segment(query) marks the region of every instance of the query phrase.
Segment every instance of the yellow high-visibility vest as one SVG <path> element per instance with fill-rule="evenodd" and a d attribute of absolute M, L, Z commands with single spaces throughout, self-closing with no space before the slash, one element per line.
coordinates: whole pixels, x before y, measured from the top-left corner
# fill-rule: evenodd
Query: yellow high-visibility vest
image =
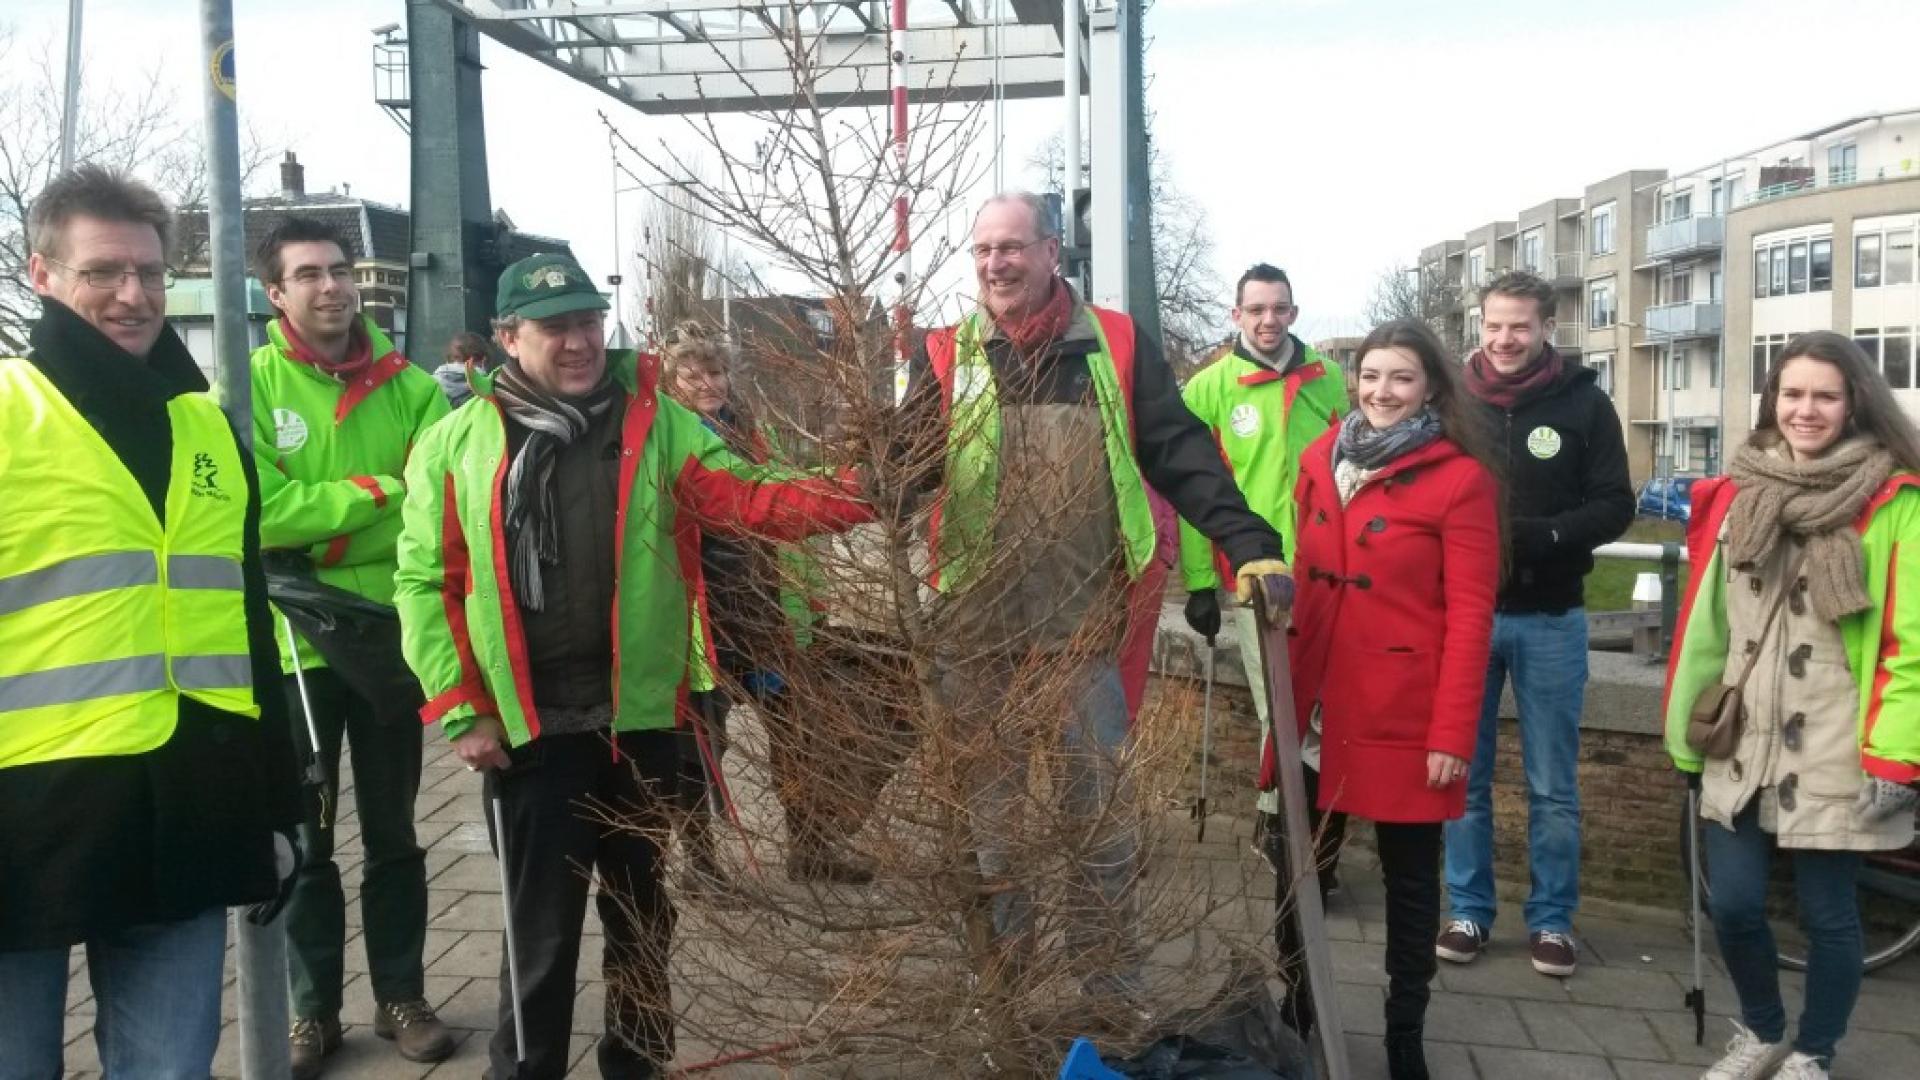
<path fill-rule="evenodd" d="M 0 358 L 0 490 L 7 492 L 7 512 L 0 516 L 0 768 L 57 760 L 143 753 L 164 744 L 173 734 L 182 695 L 227 712 L 258 719 L 243 598 L 242 547 L 248 492 L 235 438 L 216 404 L 205 394 L 181 394 L 168 403 L 172 448 L 164 528 L 134 477 L 96 431 L 34 365 L 20 358 Z"/>

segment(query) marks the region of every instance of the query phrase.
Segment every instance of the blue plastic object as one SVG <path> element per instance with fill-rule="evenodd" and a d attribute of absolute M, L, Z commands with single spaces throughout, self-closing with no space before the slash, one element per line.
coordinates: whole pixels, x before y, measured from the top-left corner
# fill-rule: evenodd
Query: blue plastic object
<path fill-rule="evenodd" d="M 1059 1073 L 1059 1080 L 1127 1080 L 1123 1075 L 1106 1067 L 1094 1046 L 1088 1039 L 1082 1037 L 1076 1039 L 1072 1045 Z"/>

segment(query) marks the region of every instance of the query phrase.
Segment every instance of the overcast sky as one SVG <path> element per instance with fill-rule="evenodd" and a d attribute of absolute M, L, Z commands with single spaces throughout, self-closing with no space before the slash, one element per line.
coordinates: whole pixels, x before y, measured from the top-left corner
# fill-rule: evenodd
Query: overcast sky
<path fill-rule="evenodd" d="M 1421 247 L 1630 168 L 1689 169 L 1853 115 L 1920 106 L 1920 3 L 1904 0 L 1532 0 L 1158 0 L 1148 19 L 1149 108 L 1176 181 L 1208 210 L 1218 274 L 1229 282 L 1252 261 L 1275 261 L 1292 275 L 1307 338 L 1361 329 L 1359 312 L 1382 269 L 1412 261 Z M 354 193 L 401 205 L 408 201 L 406 136 L 372 103 L 372 27 L 406 20 L 401 0 L 237 0 L 237 57 L 242 115 L 273 146 L 297 150 L 311 190 L 351 184 Z M 611 158 L 596 110 L 620 108 L 613 100 L 486 40 L 485 103 L 493 200 L 527 230 L 567 237 L 596 277 L 613 271 Z M 198 5 L 190 0 L 87 0 L 84 39 L 95 86 L 157 68 L 176 87 L 182 111 L 199 114 Z M 64 48 L 64 1 L 0 0 L 0 23 L 11 23 L 20 46 L 58 58 Z M 1008 103 L 1008 180 L 1032 182 L 1023 162 L 1061 123 L 1061 103 Z M 635 141 L 673 135 L 685 121 L 627 113 L 616 119 Z M 642 206 L 629 194 L 620 209 L 630 227 Z"/>

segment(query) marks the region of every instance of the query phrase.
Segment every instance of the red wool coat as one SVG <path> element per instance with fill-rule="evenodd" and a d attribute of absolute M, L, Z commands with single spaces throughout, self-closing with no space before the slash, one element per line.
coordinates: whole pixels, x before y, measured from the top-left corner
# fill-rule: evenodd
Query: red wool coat
<path fill-rule="evenodd" d="M 1426 786 L 1429 750 L 1471 759 L 1486 678 L 1499 569 L 1498 489 L 1488 471 L 1445 438 L 1405 455 L 1375 476 L 1342 507 L 1331 462 L 1337 426 L 1306 449 L 1295 494 L 1300 516 L 1294 570 L 1299 589 L 1289 641 L 1297 718 L 1303 735 L 1316 700 L 1322 711 L 1320 806 L 1377 821 L 1430 822 L 1460 817 L 1464 811 L 1465 779 L 1438 790 Z"/>

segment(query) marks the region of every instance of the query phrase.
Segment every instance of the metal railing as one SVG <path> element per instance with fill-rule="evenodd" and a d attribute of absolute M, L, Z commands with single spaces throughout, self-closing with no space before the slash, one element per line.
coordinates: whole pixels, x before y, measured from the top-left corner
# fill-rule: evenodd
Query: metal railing
<path fill-rule="evenodd" d="M 1675 254 L 1719 249 L 1724 244 L 1725 219 L 1717 215 L 1697 215 L 1651 225 L 1647 231 L 1647 255 L 1651 258 L 1661 258 Z"/>
<path fill-rule="evenodd" d="M 1665 543 L 1617 542 L 1604 545 L 1594 551 L 1594 557 L 1658 562 L 1661 588 L 1658 613 L 1659 636 L 1656 649 L 1649 658 L 1651 662 L 1664 662 L 1671 650 L 1681 598 L 1682 586 L 1680 567 L 1690 561 L 1685 545 L 1671 541 Z M 1640 622 L 1633 615 L 1650 616 L 1654 613 L 1650 610 L 1645 612 L 1628 612 L 1622 622 Z"/>
<path fill-rule="evenodd" d="M 1584 344 L 1585 326 L 1577 323 L 1557 323 L 1552 336 L 1552 343 L 1557 350 L 1578 351 L 1583 350 Z"/>
<path fill-rule="evenodd" d="M 1721 331 L 1724 319 L 1724 304 L 1714 301 L 1698 302 L 1687 301 L 1676 303 L 1650 306 L 1646 309 L 1644 318 L 1646 331 L 1649 337 L 1661 339 L 1677 339 L 1718 336 Z"/>

